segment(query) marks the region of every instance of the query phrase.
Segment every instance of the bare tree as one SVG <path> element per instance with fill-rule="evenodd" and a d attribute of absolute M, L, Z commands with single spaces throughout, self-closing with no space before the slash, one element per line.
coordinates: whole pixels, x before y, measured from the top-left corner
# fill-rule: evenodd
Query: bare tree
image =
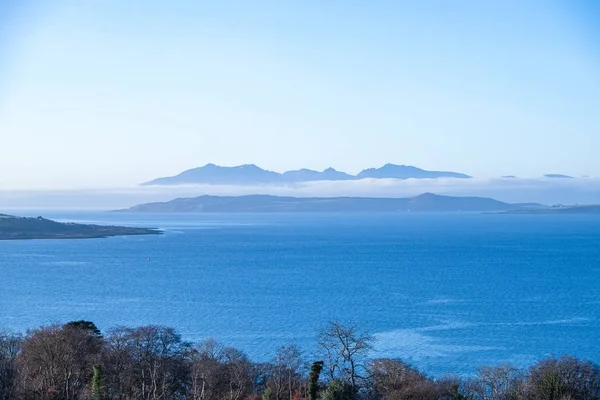
<path fill-rule="evenodd" d="M 301 357 L 301 352 L 300 347 L 293 345 L 283 346 L 278 349 L 274 360 L 271 366 L 269 385 L 276 400 L 293 400 L 295 394 L 299 391 L 301 386 L 303 361 Z"/>
<path fill-rule="evenodd" d="M 318 333 L 318 343 L 321 349 L 325 352 L 329 376 L 332 380 L 337 378 L 347 381 L 353 390 L 357 390 L 362 379 L 361 372 L 367 370 L 364 362 L 370 349 L 371 351 L 374 338 L 370 335 L 360 330 L 354 325 L 345 325 L 339 322 L 334 321 Z"/>
<path fill-rule="evenodd" d="M 23 347 L 18 359 L 20 376 L 19 385 L 20 392 L 25 398 L 49 399 L 58 398 L 66 400 L 75 400 L 81 397 L 90 383 L 94 364 L 100 352 L 102 339 L 88 330 L 69 326 L 52 325 L 29 332 L 23 342 Z"/>
<path fill-rule="evenodd" d="M 145 326 L 136 328 L 119 328 L 109 331 L 103 362 L 107 365 L 106 378 L 109 383 L 109 391 L 113 398 L 126 399 L 141 399 L 150 400 L 183 398 L 186 390 L 187 372 L 187 366 L 185 357 L 187 353 L 187 344 L 182 342 L 180 336 L 171 328 L 159 326 Z"/>
<path fill-rule="evenodd" d="M 6 333 L 0 333 L 0 400 L 10 400 L 14 398 L 14 383 L 16 378 L 17 368 L 17 358 L 21 348 L 22 342 L 22 337 L 18 335 Z"/>
<path fill-rule="evenodd" d="M 476 377 L 470 378 L 464 381 L 463 392 L 468 398 L 475 400 L 508 400 L 525 398 L 523 392 L 525 376 L 524 371 L 518 369 L 513 366 L 507 364 L 493 367 L 480 367 Z"/>
<path fill-rule="evenodd" d="M 559 358 L 553 357 L 539 362 L 530 368 L 529 372 L 529 376 L 526 382 L 526 398 L 533 400 L 559 400 L 563 399 L 584 400 L 595 400 L 600 399 L 600 368 L 596 364 L 569 356 L 563 356 Z"/>
<path fill-rule="evenodd" d="M 132 387 L 133 374 L 131 370 L 132 364 L 128 336 L 129 328 L 123 327 L 116 327 L 108 331 L 102 354 L 102 364 L 104 367 L 105 377 L 109 398 L 113 399 L 127 399 L 126 394 L 131 392 L 130 388 Z"/>
<path fill-rule="evenodd" d="M 205 357 L 213 359 L 222 362 L 224 359 L 224 355 L 223 351 L 225 347 L 213 338 L 208 338 L 197 344 L 195 347 L 199 354 Z"/>
<path fill-rule="evenodd" d="M 254 371 L 251 363 L 246 355 L 238 349 L 227 347 L 229 348 L 224 348 L 223 353 L 226 366 L 227 376 L 229 384 L 229 395 L 227 400 L 241 400 L 250 395 L 253 387 L 254 377 Z"/>
<path fill-rule="evenodd" d="M 193 400 L 214 400 L 224 398 L 228 387 L 226 380 L 226 374 L 225 357 L 223 353 L 224 347 L 213 339 L 209 338 L 195 346 L 190 352 L 190 398 Z"/>
<path fill-rule="evenodd" d="M 434 400 L 442 398 L 451 392 L 451 387 L 445 382 L 436 382 L 432 379 L 428 378 L 425 374 L 410 366 L 400 360 L 383 358 L 384 359 L 376 359 L 371 361 L 369 370 L 371 378 L 372 389 L 376 398 L 384 400 L 399 400 L 403 399 Z"/>
<path fill-rule="evenodd" d="M 567 356 L 542 360 L 524 372 L 507 365 L 480 368 L 476 378 L 436 380 L 399 360 L 381 358 L 367 362 L 368 354 L 374 338 L 355 327 L 332 322 L 318 334 L 319 345 L 325 351 L 326 361 L 315 361 L 308 376 L 299 348 L 293 345 L 280 347 L 271 363 L 254 363 L 242 352 L 234 348 L 224 347 L 211 338 L 193 347 L 187 343 L 171 328 L 160 326 L 144 326 L 136 328 L 117 327 L 104 336 L 90 321 L 76 321 L 63 325 L 52 325 L 27 332 L 24 337 L 0 333 L 0 400 L 85 400 L 90 398 L 113 400 L 251 400 L 264 400 L 324 400 L 514 400 L 600 400 L 600 367 L 591 362 Z M 322 370 L 330 372 L 326 386 L 319 379 Z"/>
<path fill-rule="evenodd" d="M 517 397 L 523 378 L 523 372 L 510 365 L 502 365 L 495 367 L 482 367 L 478 369 L 478 377 L 476 387 L 477 398 L 483 400 L 509 400 Z"/>

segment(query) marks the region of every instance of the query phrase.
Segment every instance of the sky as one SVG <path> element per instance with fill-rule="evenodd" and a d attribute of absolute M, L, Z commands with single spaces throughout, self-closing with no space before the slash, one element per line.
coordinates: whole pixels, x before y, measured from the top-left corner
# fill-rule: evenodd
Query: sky
<path fill-rule="evenodd" d="M 331 166 L 350 173 L 387 163 L 414 165 L 422 168 L 463 172 L 481 178 L 508 175 L 534 177 L 549 173 L 600 176 L 600 0 L 439 0 L 407 1 L 226 0 L 220 1 L 0 0 L 0 189 L 72 188 L 132 185 L 206 164 L 233 165 L 252 163 L 274 171 L 302 168 L 323 169 Z"/>

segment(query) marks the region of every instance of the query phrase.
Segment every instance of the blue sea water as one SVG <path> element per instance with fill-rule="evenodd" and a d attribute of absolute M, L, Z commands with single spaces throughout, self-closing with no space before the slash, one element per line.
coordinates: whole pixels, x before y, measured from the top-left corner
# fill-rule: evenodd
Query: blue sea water
<path fill-rule="evenodd" d="M 295 343 L 305 349 L 307 358 L 314 357 L 316 331 L 332 319 L 355 323 L 376 336 L 374 356 L 400 357 L 434 375 L 473 373 L 477 366 L 504 363 L 526 366 L 548 355 L 571 354 L 600 363 L 600 216 L 448 214 L 276 214 L 272 215 L 166 214 L 140 214 L 85 212 L 44 212 L 45 216 L 65 221 L 157 227 L 165 230 L 165 235 L 76 240 L 0 241 L 0 330 L 21 331 L 44 324 L 81 319 L 92 320 L 103 330 L 119 325 L 162 324 L 176 328 L 187 340 L 197 341 L 210 337 L 245 351 L 255 360 L 269 360 L 279 345 Z"/>

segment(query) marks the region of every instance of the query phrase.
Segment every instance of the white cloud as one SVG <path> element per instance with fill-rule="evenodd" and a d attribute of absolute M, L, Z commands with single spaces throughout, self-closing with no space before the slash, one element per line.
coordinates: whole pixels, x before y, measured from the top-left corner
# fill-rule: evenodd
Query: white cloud
<path fill-rule="evenodd" d="M 90 208 L 122 208 L 145 202 L 166 201 L 180 197 L 193 197 L 207 194 L 212 195 L 228 195 L 232 196 L 254 194 L 307 197 L 312 196 L 408 197 L 427 192 L 444 195 L 489 197 L 508 202 L 537 202 L 547 204 L 561 203 L 568 204 L 600 204 L 600 178 L 554 179 L 543 178 L 537 179 L 448 179 L 410 179 L 406 180 L 384 179 L 368 179 L 352 181 L 320 181 L 281 186 L 249 186 L 203 185 L 126 187 L 105 189 L 13 191 L 0 191 L 0 207 L 21 208 L 67 207 Z"/>

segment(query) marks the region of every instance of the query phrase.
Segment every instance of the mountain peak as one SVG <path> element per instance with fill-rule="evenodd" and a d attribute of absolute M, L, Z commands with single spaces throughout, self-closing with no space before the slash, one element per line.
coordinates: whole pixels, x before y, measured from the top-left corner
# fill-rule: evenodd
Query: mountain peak
<path fill-rule="evenodd" d="M 447 177 L 448 178 L 462 178 L 460 179 L 470 178 L 470 176 L 465 174 L 446 171 L 428 171 L 412 166 L 387 163 L 383 166 L 379 168 L 370 168 L 362 171 L 356 176 L 360 179 L 364 178 L 391 179 L 409 179 L 413 178 L 418 179 L 431 179 Z"/>
<path fill-rule="evenodd" d="M 416 167 L 408 166 L 403 164 L 399 165 L 401 164 L 386 163 L 383 167 L 390 167 L 407 168 L 414 168 Z"/>
<path fill-rule="evenodd" d="M 441 196 L 430 192 L 426 192 L 419 195 L 415 196 L 415 198 L 432 198 L 441 197 Z"/>
<path fill-rule="evenodd" d="M 186 170 L 175 176 L 160 178 L 141 184 L 145 185 L 168 185 L 201 184 L 244 185 L 282 184 L 317 181 L 331 181 L 354 180 L 366 178 L 419 179 L 426 178 L 433 179 L 442 177 L 469 178 L 468 175 L 458 173 L 441 171 L 426 171 L 413 166 L 399 165 L 388 163 L 379 168 L 372 168 L 366 169 L 354 176 L 330 167 L 321 172 L 305 168 L 284 172 L 283 174 L 263 169 L 254 164 L 246 164 L 228 167 L 221 166 L 209 163 L 201 167 Z"/>

